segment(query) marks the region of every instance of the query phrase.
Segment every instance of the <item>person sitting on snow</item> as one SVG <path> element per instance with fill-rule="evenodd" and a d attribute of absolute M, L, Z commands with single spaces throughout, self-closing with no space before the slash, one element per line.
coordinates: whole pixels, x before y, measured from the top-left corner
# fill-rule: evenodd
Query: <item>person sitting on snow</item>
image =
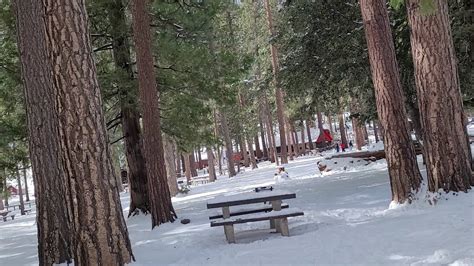
<path fill-rule="evenodd" d="M 276 174 L 275 172 L 275 176 L 274 178 L 277 183 L 283 181 L 290 180 L 289 175 L 285 170 L 286 169 L 282 166 L 279 166 L 277 172 Z"/>

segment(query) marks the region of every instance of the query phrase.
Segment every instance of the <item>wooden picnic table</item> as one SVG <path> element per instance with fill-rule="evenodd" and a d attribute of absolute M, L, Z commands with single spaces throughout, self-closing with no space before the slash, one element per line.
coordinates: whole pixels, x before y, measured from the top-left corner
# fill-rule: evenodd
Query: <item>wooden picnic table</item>
<path fill-rule="evenodd" d="M 15 204 L 17 205 L 7 205 L 6 204 L 5 209 L 8 210 L 11 208 L 13 208 L 13 210 L 16 210 L 17 207 L 20 208 L 20 204 Z M 25 208 L 27 204 L 28 205 L 30 209 L 32 205 L 32 202 L 25 202 L 24 204 Z"/>
<path fill-rule="evenodd" d="M 276 216 L 282 209 L 282 200 L 296 198 L 296 194 L 294 193 L 282 190 L 274 190 L 272 191 L 250 192 L 233 195 L 218 197 L 207 202 L 207 209 L 218 208 L 222 208 L 222 216 L 225 222 L 212 222 L 210 226 L 216 226 L 223 225 L 226 237 L 229 243 L 235 243 L 233 224 L 236 223 L 240 223 L 243 221 L 254 222 L 252 221 L 270 220 L 271 228 L 275 228 L 280 233 L 288 237 L 288 227 L 286 218 L 282 219 Z M 230 212 L 230 206 L 236 206 L 260 203 L 269 202 L 271 203 L 274 219 L 268 215 L 265 215 L 268 217 L 253 217 L 249 219 L 238 219 L 237 221 L 229 222 L 225 220 L 233 216 Z M 304 215 L 300 212 L 295 213 L 288 213 L 283 215 L 294 216 Z M 250 211 L 240 211 L 240 213 L 254 213 L 251 209 Z M 281 225 L 282 221 L 287 224 Z M 289 206 L 283 206 L 286 208 Z"/>
<path fill-rule="evenodd" d="M 271 202 L 277 209 L 279 204 L 281 207 L 281 201 L 285 199 L 289 199 L 296 198 L 296 194 L 291 192 L 280 190 L 274 190 L 270 191 L 262 191 L 257 193 L 253 191 L 234 195 L 218 197 L 207 202 L 207 209 L 216 208 L 222 208 L 224 213 L 230 206 L 234 206 L 250 204 L 265 202 Z"/>

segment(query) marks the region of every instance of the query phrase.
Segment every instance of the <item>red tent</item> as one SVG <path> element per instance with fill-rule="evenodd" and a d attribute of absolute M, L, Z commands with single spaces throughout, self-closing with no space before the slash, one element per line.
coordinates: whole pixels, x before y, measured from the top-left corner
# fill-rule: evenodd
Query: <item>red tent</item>
<path fill-rule="evenodd" d="M 333 141 L 333 137 L 331 135 L 329 130 L 324 128 L 323 133 L 322 135 L 321 133 L 317 139 L 316 143 L 318 144 L 327 142 L 331 142 Z"/>

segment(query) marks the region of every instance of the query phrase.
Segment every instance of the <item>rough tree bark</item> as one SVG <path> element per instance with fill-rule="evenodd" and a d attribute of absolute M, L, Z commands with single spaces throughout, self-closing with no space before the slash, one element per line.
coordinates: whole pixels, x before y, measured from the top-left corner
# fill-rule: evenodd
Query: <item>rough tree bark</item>
<path fill-rule="evenodd" d="M 398 68 L 395 56 L 395 52 L 387 9 L 386 2 L 382 0 L 360 0 L 360 2 L 371 67 L 372 77 L 375 89 L 376 102 L 379 118 L 384 128 L 390 129 L 385 132 L 385 150 L 389 173 L 392 192 L 392 201 L 396 203 L 410 202 L 414 197 L 414 193 L 420 189 L 422 178 L 419 171 L 414 147 L 408 132 L 408 125 L 407 116 L 404 105 L 404 98 L 400 80 Z"/>
<path fill-rule="evenodd" d="M 287 135 L 285 127 L 284 103 L 282 89 L 281 91 L 279 80 L 279 72 L 278 51 L 275 45 L 270 41 L 271 60 L 272 64 L 273 76 L 273 80 L 275 87 L 275 92 L 277 111 L 277 117 L 279 125 L 280 140 L 281 156 L 281 163 L 284 164 L 288 163 L 287 144 L 286 139 Z M 264 3 L 267 19 L 269 31 L 271 37 L 275 36 L 273 24 L 272 12 L 269 4 L 269 0 L 264 0 Z"/>
<path fill-rule="evenodd" d="M 124 137 L 125 151 L 128 169 L 128 177 L 130 196 L 130 202 L 129 215 L 137 215 L 141 212 L 146 214 L 150 212 L 150 208 L 148 198 L 146 167 L 141 145 L 142 137 L 139 120 L 140 116 L 136 100 L 137 88 L 129 85 L 118 82 L 117 84 L 120 98 L 121 118 L 122 129 Z M 110 7 L 108 17 L 111 25 L 113 57 L 116 69 L 132 82 L 135 79 L 132 67 L 130 49 L 130 44 L 128 28 L 126 20 L 125 8 L 122 0 L 112 0 Z"/>
<path fill-rule="evenodd" d="M 165 134 L 163 134 L 164 155 L 166 168 L 167 178 L 167 182 L 169 189 L 171 198 L 177 195 L 178 193 L 177 175 L 175 170 L 176 168 L 175 162 L 176 164 L 175 152 L 174 147 L 175 147 L 173 139 L 169 136 Z"/>
<path fill-rule="evenodd" d="M 65 166 L 65 175 L 67 179 L 67 195 L 70 199 L 72 225 L 69 233 L 73 235 L 73 245 L 74 263 L 78 265 L 120 265 L 129 263 L 132 257 L 130 241 L 124 219 L 111 159 L 107 138 L 101 98 L 89 35 L 87 15 L 84 1 L 62 0 L 43 0 L 45 13 L 47 62 L 52 63 L 53 75 L 53 90 L 57 103 L 56 107 L 59 112 L 59 136 L 61 147 L 61 156 Z"/>
<path fill-rule="evenodd" d="M 60 154 L 59 127 L 59 120 L 55 95 L 52 82 L 52 68 L 47 56 L 46 45 L 45 11 L 42 1 L 30 0 L 15 0 L 13 3 L 16 16 L 16 27 L 20 61 L 22 69 L 22 76 L 26 106 L 28 131 L 29 151 L 32 168 L 36 201 L 36 223 L 38 234 L 38 265 L 47 265 L 67 263 L 72 262 L 72 242 L 70 212 L 71 208 L 66 187 L 67 179 L 65 175 L 62 158 Z M 8 198 L 5 198 L 5 205 L 8 205 Z M 4 187 L 6 188 L 6 178 Z"/>
<path fill-rule="evenodd" d="M 209 179 L 210 182 L 214 182 L 216 180 L 215 161 L 214 155 L 210 146 L 207 146 L 206 149 L 208 161 Z"/>
<path fill-rule="evenodd" d="M 417 94 L 421 124 L 423 131 L 423 139 L 429 188 L 430 192 L 436 192 L 440 189 L 447 191 L 467 191 L 474 182 L 471 166 L 471 156 L 466 126 L 467 120 L 463 110 L 463 106 L 458 74 L 457 65 L 448 13 L 448 3 L 444 0 L 433 0 L 436 7 L 432 14 L 423 15 L 420 9 L 420 0 L 408 0 L 407 5 L 412 55 L 414 63 Z M 384 133 L 388 135 L 388 130 Z"/>
<path fill-rule="evenodd" d="M 166 222 L 172 222 L 176 219 L 176 214 L 172 205 L 170 193 L 167 182 L 162 140 L 159 101 L 157 89 L 159 92 L 154 71 L 154 61 L 152 51 L 152 40 L 150 26 L 149 1 L 132 0 L 132 13 L 133 37 L 135 45 L 138 76 L 139 96 L 142 113 L 143 133 L 143 144 L 147 173 L 147 184 L 150 208 L 152 219 L 152 228 Z"/>

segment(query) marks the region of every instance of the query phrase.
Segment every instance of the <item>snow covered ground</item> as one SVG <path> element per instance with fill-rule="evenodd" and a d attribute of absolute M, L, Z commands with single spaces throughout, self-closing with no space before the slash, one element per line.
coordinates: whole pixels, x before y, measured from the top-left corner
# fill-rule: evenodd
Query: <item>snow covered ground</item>
<path fill-rule="evenodd" d="M 412 205 L 388 210 L 391 197 L 386 165 L 383 160 L 368 165 L 360 164 L 343 169 L 342 165 L 348 164 L 347 160 L 343 160 L 331 171 L 321 175 L 315 163 L 324 157 L 302 157 L 287 165 L 287 169 L 292 180 L 274 185 L 273 175 L 275 167 L 267 163 L 261 163 L 256 171 L 249 170 L 231 179 L 222 177 L 216 182 L 195 187 L 186 195 L 181 195 L 172 199 L 180 219 L 187 218 L 191 220 L 190 224 L 184 225 L 178 222 L 165 224 L 151 231 L 149 216 L 131 217 L 127 222 L 134 253 L 137 260 L 133 265 L 474 265 L 474 193 L 448 195 L 434 207 L 421 200 Z M 268 221 L 235 226 L 237 244 L 227 244 L 222 227 L 210 228 L 208 217 L 219 210 L 206 210 L 206 201 L 225 194 L 236 194 L 251 191 L 254 187 L 268 185 L 296 193 L 297 198 L 285 201 L 291 206 L 302 210 L 306 213 L 301 217 L 289 218 L 290 238 L 268 231 Z M 34 213 L 8 222 L 0 222 L 0 265 L 37 265 Z M 129 195 L 124 192 L 121 196 L 125 214 L 128 210 Z"/>

